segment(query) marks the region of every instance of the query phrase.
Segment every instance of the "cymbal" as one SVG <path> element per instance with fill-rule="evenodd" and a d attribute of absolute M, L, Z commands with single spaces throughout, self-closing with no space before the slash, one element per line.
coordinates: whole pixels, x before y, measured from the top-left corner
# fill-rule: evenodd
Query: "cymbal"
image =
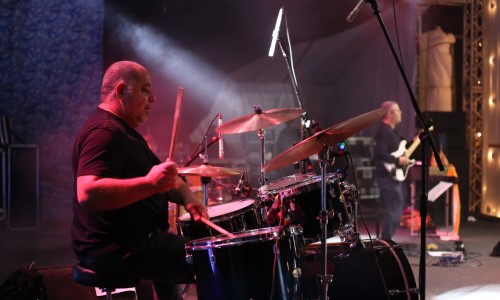
<path fill-rule="evenodd" d="M 240 133 L 253 131 L 277 125 L 289 121 L 298 117 L 305 111 L 299 108 L 282 108 L 263 111 L 259 108 L 255 109 L 255 113 L 242 116 L 224 123 L 217 127 L 216 130 L 218 133 L 227 134 Z"/>
<path fill-rule="evenodd" d="M 380 119 L 384 116 L 384 111 L 380 109 L 377 109 L 341 122 L 317 133 L 286 150 L 274 158 L 262 168 L 262 171 L 271 171 L 289 165 L 318 153 L 330 146 L 332 146 L 339 142 L 344 140 Z"/>
<path fill-rule="evenodd" d="M 205 177 L 219 177 L 228 176 L 239 175 L 244 172 L 240 170 L 223 167 L 212 166 L 207 164 L 202 165 L 187 167 L 181 167 L 177 168 L 179 174 L 184 175 L 191 175 Z"/>

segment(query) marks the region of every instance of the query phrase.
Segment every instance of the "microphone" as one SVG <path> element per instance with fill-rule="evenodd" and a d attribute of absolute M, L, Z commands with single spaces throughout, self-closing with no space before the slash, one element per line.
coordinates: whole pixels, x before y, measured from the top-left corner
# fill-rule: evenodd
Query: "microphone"
<path fill-rule="evenodd" d="M 241 175 L 240 177 L 237 185 L 234 192 L 236 196 L 237 195 L 240 195 L 241 191 L 244 181 L 243 179 L 246 172 L 245 170 Z"/>
<path fill-rule="evenodd" d="M 273 57 L 274 55 L 276 43 L 277 40 L 279 35 L 279 30 L 281 22 L 283 12 L 284 8 L 282 6 L 279 11 L 275 28 L 272 34 L 272 39 L 270 49 L 268 55 L 269 57 Z"/>
<path fill-rule="evenodd" d="M 365 0 L 360 0 L 353 10 L 350 13 L 347 17 L 346 19 L 348 22 L 352 22 L 359 12 L 365 3 Z"/>
<path fill-rule="evenodd" d="M 218 147 L 219 145 L 219 151 L 218 153 L 219 159 L 223 159 L 224 157 L 223 137 L 223 136 L 220 132 L 218 136 L 219 142 Z M 223 122 L 221 113 L 220 115 L 219 113 L 218 124 L 218 126 L 221 126 Z"/>

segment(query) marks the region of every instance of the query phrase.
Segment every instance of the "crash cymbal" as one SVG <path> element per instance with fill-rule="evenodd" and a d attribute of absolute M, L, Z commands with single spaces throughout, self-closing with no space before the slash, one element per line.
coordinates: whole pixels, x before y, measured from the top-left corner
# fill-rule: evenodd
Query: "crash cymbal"
<path fill-rule="evenodd" d="M 299 108 L 286 108 L 274 109 L 263 111 L 258 107 L 255 108 L 255 113 L 242 116 L 224 123 L 217 127 L 216 130 L 218 133 L 227 134 L 241 133 L 246 132 L 253 131 L 277 125 L 289 121 L 298 117 L 305 111 Z"/>
<path fill-rule="evenodd" d="M 219 167 L 213 166 L 206 164 L 201 165 L 188 167 L 181 167 L 177 168 L 179 174 L 184 175 L 191 175 L 205 177 L 221 177 L 228 176 L 239 175 L 244 171 L 223 167 Z"/>
<path fill-rule="evenodd" d="M 289 165 L 318 153 L 330 146 L 332 146 L 339 142 L 344 140 L 368 126 L 375 122 L 383 117 L 384 111 L 380 109 L 377 109 L 372 111 L 352 118 L 341 122 L 317 133 L 286 150 L 274 158 L 262 168 L 262 171 L 271 171 Z"/>

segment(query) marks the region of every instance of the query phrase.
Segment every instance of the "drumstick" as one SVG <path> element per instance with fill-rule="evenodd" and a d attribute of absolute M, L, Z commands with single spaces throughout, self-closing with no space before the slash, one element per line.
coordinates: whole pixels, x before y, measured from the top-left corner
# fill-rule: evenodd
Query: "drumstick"
<path fill-rule="evenodd" d="M 177 96 L 175 113 L 174 118 L 170 148 L 168 159 L 173 160 L 175 146 L 178 129 L 178 125 L 181 106 L 182 102 L 184 88 L 183 90 L 183 87 L 178 87 L 178 91 Z"/>
<path fill-rule="evenodd" d="M 236 236 L 229 232 L 217 225 L 213 223 L 209 220 L 203 217 L 200 217 L 201 221 L 210 227 L 222 234 L 226 235 L 231 238 L 235 238 Z"/>

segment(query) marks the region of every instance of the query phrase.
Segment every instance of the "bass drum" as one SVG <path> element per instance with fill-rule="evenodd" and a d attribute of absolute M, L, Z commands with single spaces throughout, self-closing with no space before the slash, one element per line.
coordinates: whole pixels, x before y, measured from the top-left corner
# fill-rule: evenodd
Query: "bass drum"
<path fill-rule="evenodd" d="M 327 274 L 333 275 L 333 279 L 328 288 L 328 295 L 330 299 L 368 299 L 373 300 L 378 299 L 383 300 L 392 299 L 419 299 L 419 295 L 408 290 L 416 288 L 416 284 L 411 267 L 405 255 L 401 246 L 392 241 L 380 240 L 373 240 L 373 245 L 367 240 L 362 242 L 364 247 L 360 249 L 355 248 L 349 249 L 344 243 L 328 244 L 327 257 Z M 302 281 L 302 289 L 304 293 L 304 299 L 318 299 L 320 294 L 320 288 L 318 284 L 317 276 L 321 273 L 321 249 L 320 244 L 314 243 L 301 248 L 299 252 L 303 272 Z M 382 280 L 375 260 L 376 255 L 382 276 Z M 384 286 L 384 281 L 387 288 L 387 295 Z M 397 294 L 388 296 L 392 292 Z"/>

